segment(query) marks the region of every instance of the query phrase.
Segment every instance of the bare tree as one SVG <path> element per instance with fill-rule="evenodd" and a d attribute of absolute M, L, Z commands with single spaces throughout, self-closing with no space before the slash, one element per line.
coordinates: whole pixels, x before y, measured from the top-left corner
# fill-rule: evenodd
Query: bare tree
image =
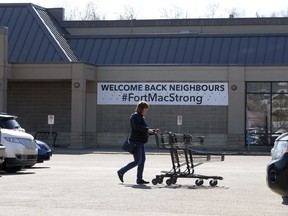
<path fill-rule="evenodd" d="M 216 11 L 219 10 L 220 5 L 218 4 L 220 3 L 209 3 L 207 7 L 207 8 L 206 16 L 209 18 L 214 18 Z"/>
<path fill-rule="evenodd" d="M 286 10 L 282 10 L 280 13 L 281 16 L 284 17 L 288 17 L 288 7 Z"/>
<path fill-rule="evenodd" d="M 288 17 L 288 9 L 285 9 L 287 10 L 283 10 L 278 12 L 276 11 L 277 12 L 273 12 L 269 15 L 267 16 L 269 17 Z M 263 17 L 268 17 L 266 16 L 261 14 L 257 13 L 256 12 L 256 17 L 260 18 Z"/>
<path fill-rule="evenodd" d="M 235 18 L 239 17 L 244 16 L 244 12 L 240 12 L 239 9 L 235 8 L 231 8 L 233 9 L 228 10 L 229 16 L 231 18 Z"/>
<path fill-rule="evenodd" d="M 278 12 L 274 12 L 270 14 L 270 17 L 279 17 L 280 16 Z"/>
<path fill-rule="evenodd" d="M 105 16 L 100 13 L 94 1 L 89 1 L 86 5 L 84 9 L 79 11 L 79 8 L 70 9 L 67 13 L 66 18 L 68 20 L 105 20 Z"/>
<path fill-rule="evenodd" d="M 183 12 L 185 11 L 183 9 L 179 7 L 174 5 L 169 9 L 165 9 L 167 8 L 162 9 L 161 16 L 163 18 L 170 19 L 174 19 L 187 18 L 187 12 Z"/>
<path fill-rule="evenodd" d="M 119 19 L 122 20 L 131 20 L 136 19 L 136 16 L 134 8 L 130 7 L 132 6 L 125 5 L 124 7 L 124 11 L 123 13 L 119 15 Z"/>
<path fill-rule="evenodd" d="M 227 13 L 229 18 L 233 18 L 240 17 L 245 15 L 245 12 L 243 11 L 241 11 L 237 8 L 233 8 L 227 9 L 226 8 L 224 16 L 223 14 L 216 13 L 219 12 L 219 11 L 223 13 L 224 10 L 222 9 L 221 8 L 219 3 L 209 3 L 206 10 L 207 10 L 206 15 L 208 18 L 223 17 L 227 17 Z"/>
<path fill-rule="evenodd" d="M 91 2 L 88 2 L 83 12 L 80 11 L 79 14 L 81 20 L 99 20 L 100 18 L 100 16 L 97 10 L 97 8 L 94 2 L 93 1 L 89 1 Z"/>

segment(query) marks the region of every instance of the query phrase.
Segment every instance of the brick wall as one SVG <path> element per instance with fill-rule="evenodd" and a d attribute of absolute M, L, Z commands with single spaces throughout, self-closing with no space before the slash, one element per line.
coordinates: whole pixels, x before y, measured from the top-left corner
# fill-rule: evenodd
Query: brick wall
<path fill-rule="evenodd" d="M 149 112 L 146 117 L 146 120 L 149 126 L 153 128 L 159 127 L 163 130 L 171 131 L 175 131 L 181 130 L 181 132 L 200 133 L 208 134 L 212 133 L 219 134 L 226 134 L 228 122 L 227 115 L 228 108 L 225 106 L 155 106 L 150 106 Z M 128 131 L 129 125 L 129 118 L 132 112 L 134 112 L 135 106 L 100 106 L 100 104 L 97 108 L 97 132 L 123 132 Z M 178 114 L 182 116 L 182 126 L 177 126 L 177 118 Z"/>
<path fill-rule="evenodd" d="M 71 131 L 71 82 L 38 82 L 8 82 L 7 103 L 7 110 L 9 114 L 18 115 L 18 121 L 22 127 L 26 129 L 27 132 L 33 134 L 38 131 L 49 131 L 50 127 L 48 124 L 48 115 L 52 113 L 55 117 L 55 123 L 52 130 L 58 132 L 58 140 L 61 139 L 61 133 L 65 134 Z"/>
<path fill-rule="evenodd" d="M 159 127 L 162 131 L 168 131 L 192 134 L 196 136 L 204 135 L 206 138 L 206 143 L 209 145 L 227 145 L 228 119 L 228 106 L 161 106 L 151 105 L 145 120 L 151 128 L 155 128 Z M 97 138 L 99 147 L 112 146 L 110 147 L 120 145 L 127 135 L 129 128 L 129 118 L 136 106 L 99 106 L 97 108 Z M 177 116 L 182 115 L 182 126 L 177 126 Z M 148 144 L 152 148 L 155 142 L 155 141 L 152 137 Z"/>

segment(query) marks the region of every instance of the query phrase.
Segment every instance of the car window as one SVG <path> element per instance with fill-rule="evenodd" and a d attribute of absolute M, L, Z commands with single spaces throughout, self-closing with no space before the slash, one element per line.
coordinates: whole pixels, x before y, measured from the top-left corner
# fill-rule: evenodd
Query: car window
<path fill-rule="evenodd" d="M 0 118 L 0 127 L 2 128 L 9 129 L 13 129 L 20 128 L 20 126 L 18 122 L 13 118 Z"/>
<path fill-rule="evenodd" d="M 280 141 L 277 141 L 275 142 L 273 151 L 272 156 L 272 160 L 274 160 L 278 159 L 287 151 L 288 145 L 287 141 L 283 140 L 285 141 L 278 140 Z"/>

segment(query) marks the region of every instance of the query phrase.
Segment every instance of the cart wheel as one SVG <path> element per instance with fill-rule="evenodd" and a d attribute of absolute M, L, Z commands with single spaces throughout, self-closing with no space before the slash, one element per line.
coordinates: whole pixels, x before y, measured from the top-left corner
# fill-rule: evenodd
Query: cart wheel
<path fill-rule="evenodd" d="M 218 183 L 219 182 L 215 179 L 211 180 L 210 180 L 209 184 L 211 184 L 209 185 L 213 187 L 216 186 Z"/>
<path fill-rule="evenodd" d="M 158 179 L 158 183 L 161 184 L 163 183 L 163 178 L 161 177 L 159 178 Z"/>
<path fill-rule="evenodd" d="M 158 178 L 154 179 L 153 178 L 152 183 L 153 185 L 157 185 L 158 182 L 157 179 Z"/>
<path fill-rule="evenodd" d="M 197 179 L 195 182 L 196 185 L 199 186 L 203 185 L 204 182 L 203 179 Z"/>
<path fill-rule="evenodd" d="M 172 183 L 172 180 L 171 179 L 167 179 L 166 182 L 166 183 L 169 187 Z"/>
<path fill-rule="evenodd" d="M 176 184 L 177 182 L 177 178 L 175 177 L 173 178 L 171 178 L 171 180 L 172 184 Z"/>

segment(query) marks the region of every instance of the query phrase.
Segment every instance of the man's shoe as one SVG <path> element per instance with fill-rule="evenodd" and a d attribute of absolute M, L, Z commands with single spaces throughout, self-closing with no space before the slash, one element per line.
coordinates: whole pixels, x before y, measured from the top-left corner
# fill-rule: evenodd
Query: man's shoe
<path fill-rule="evenodd" d="M 148 184 L 151 183 L 142 179 L 141 180 L 137 180 L 137 184 Z"/>
<path fill-rule="evenodd" d="M 117 172 L 118 176 L 121 182 L 123 183 L 124 182 L 123 177 L 125 175 L 121 174 L 118 170 Z"/>

